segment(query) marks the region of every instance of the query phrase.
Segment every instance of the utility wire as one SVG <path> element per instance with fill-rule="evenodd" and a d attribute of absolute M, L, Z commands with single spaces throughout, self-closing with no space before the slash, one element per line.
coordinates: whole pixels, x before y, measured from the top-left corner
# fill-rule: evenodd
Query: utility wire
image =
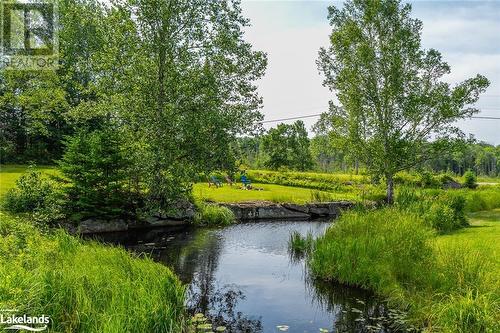
<path fill-rule="evenodd" d="M 321 116 L 321 112 L 320 114 L 315 114 L 300 116 L 285 118 L 269 120 L 262 121 L 260 122 L 261 124 L 268 123 L 278 122 L 290 120 L 294 120 L 308 118 L 317 117 Z M 478 119 L 483 119 L 496 120 L 500 120 L 500 117 L 482 116 L 473 116 L 469 118 Z"/>

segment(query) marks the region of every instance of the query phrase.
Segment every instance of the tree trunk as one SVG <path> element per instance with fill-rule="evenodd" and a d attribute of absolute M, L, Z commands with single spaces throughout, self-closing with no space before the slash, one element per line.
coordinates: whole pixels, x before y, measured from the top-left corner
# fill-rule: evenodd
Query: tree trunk
<path fill-rule="evenodd" d="M 394 188 L 393 175 L 388 175 L 386 176 L 387 180 L 387 195 L 386 199 L 388 204 L 392 205 L 394 201 Z"/>

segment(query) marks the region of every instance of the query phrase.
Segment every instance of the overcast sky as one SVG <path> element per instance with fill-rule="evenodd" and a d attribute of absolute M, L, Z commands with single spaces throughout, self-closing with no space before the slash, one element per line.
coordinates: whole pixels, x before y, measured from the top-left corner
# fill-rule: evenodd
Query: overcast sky
<path fill-rule="evenodd" d="M 330 28 L 326 17 L 328 5 L 342 5 L 340 1 L 285 1 L 269 0 L 265 1 L 243 0 L 243 14 L 251 20 L 252 26 L 246 30 L 246 38 L 253 44 L 255 49 L 265 51 L 268 55 L 268 68 L 265 76 L 258 84 L 260 93 L 264 100 L 263 112 L 267 120 L 319 113 L 326 110 L 332 95 L 322 84 L 322 78 L 319 74 L 315 63 L 319 48 L 327 45 Z M 444 79 L 452 84 L 457 83 L 478 73 L 485 75 L 492 83 L 476 105 L 483 111 L 478 115 L 500 117 L 500 1 L 418 1 L 411 1 L 413 8 L 413 15 L 424 22 L 422 41 L 424 48 L 434 48 L 440 51 L 451 67 L 451 74 Z M 458 124 L 465 132 L 474 134 L 477 139 L 494 144 L 500 144 L 500 120 L 471 119 Z M 314 123 L 316 118 L 303 119 L 309 129 Z M 275 126 L 277 124 L 269 124 L 265 127 Z"/>

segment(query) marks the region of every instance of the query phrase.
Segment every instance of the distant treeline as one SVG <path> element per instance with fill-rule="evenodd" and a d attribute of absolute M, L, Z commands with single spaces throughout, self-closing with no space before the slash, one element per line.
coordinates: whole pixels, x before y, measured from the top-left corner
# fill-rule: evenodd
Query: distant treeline
<path fill-rule="evenodd" d="M 341 147 L 337 148 L 333 146 L 327 135 L 315 135 L 308 139 L 303 123 L 299 121 L 292 125 L 281 124 L 258 136 L 238 138 L 235 147 L 241 163 L 253 169 L 265 168 L 275 170 L 282 168 L 301 171 L 312 170 L 326 172 L 356 172 L 365 167 L 354 158 L 343 151 Z M 457 145 L 455 149 L 440 156 L 428 160 L 416 168 L 430 170 L 437 172 L 447 172 L 462 176 L 467 170 L 471 170 L 482 176 L 500 176 L 500 145 L 496 146 L 470 139 L 467 141 Z M 299 165 L 296 161 L 301 161 Z"/>

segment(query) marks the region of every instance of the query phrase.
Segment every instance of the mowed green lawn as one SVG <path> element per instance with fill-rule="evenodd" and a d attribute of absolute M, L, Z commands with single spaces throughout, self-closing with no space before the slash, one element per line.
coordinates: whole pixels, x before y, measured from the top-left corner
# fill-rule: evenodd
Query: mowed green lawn
<path fill-rule="evenodd" d="M 487 257 L 487 261 L 494 267 L 497 277 L 500 277 L 500 209 L 493 209 L 495 210 L 477 212 L 469 215 L 471 226 L 460 230 L 450 234 L 437 237 L 437 242 L 438 246 L 448 246 L 457 245 L 461 247 L 479 251 L 481 255 Z"/>
<path fill-rule="evenodd" d="M 332 200 L 356 200 L 359 196 L 355 193 L 336 193 L 320 191 L 297 187 L 286 186 L 271 184 L 262 184 L 256 183 L 252 185 L 254 189 L 250 190 L 242 189 L 241 185 L 237 184 L 232 186 L 225 184 L 221 187 L 209 187 L 207 183 L 196 183 L 193 187 L 193 194 L 196 199 L 203 200 L 208 200 L 218 202 L 235 202 L 254 201 L 258 200 L 263 201 L 284 202 L 303 203 L 316 201 L 313 196 L 314 193 L 319 193 L 323 201 Z"/>
<path fill-rule="evenodd" d="M 197 183 L 193 185 L 193 194 L 196 199 L 203 200 L 209 200 L 219 202 L 237 202 L 259 200 L 263 201 L 284 202 L 304 203 L 314 201 L 313 197 L 313 193 L 317 194 L 319 193 L 323 200 L 356 200 L 358 194 L 347 192 L 335 193 L 313 190 L 305 188 L 286 186 L 271 184 L 253 184 L 253 187 L 260 189 L 246 190 L 242 189 L 241 184 L 237 184 L 230 186 L 225 183 L 223 187 L 217 188 L 213 186 L 209 188 L 207 183 Z M 27 169 L 27 165 L 0 165 L 0 198 L 10 188 L 14 187 L 16 181 Z M 40 166 L 35 169 L 47 174 L 54 175 L 58 173 L 56 167 L 48 166 Z"/>

